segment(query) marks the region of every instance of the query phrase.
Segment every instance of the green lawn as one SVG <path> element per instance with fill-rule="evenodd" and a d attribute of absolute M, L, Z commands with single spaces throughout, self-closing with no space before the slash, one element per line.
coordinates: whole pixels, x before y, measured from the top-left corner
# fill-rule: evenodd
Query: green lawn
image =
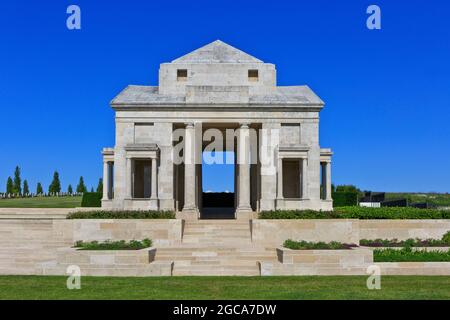
<path fill-rule="evenodd" d="M 316 299 L 450 299 L 450 276 L 384 276 L 381 280 L 381 290 L 367 290 L 366 285 L 366 276 L 331 276 L 297 277 L 293 276 L 281 277 L 156 277 L 134 278 L 92 277 L 81 277 L 81 290 L 67 290 L 66 285 L 66 277 L 56 276 L 0 276 L 0 299 L 159 299 L 163 300 L 178 299 Z"/>
<path fill-rule="evenodd" d="M 386 200 L 392 199 L 407 198 L 411 202 L 427 202 L 432 205 L 440 207 L 450 207 L 450 194 L 446 193 L 386 193 Z"/>
<path fill-rule="evenodd" d="M 61 197 L 46 197 L 24 198 L 0 199 L 0 208 L 73 208 L 81 206 L 81 196 L 72 196 L 74 197 L 66 196 Z"/>

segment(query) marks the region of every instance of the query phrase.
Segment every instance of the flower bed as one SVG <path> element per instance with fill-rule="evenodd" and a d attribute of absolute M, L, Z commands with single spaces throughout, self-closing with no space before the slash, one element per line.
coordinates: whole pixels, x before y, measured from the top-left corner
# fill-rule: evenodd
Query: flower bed
<path fill-rule="evenodd" d="M 388 248 L 389 249 L 377 249 L 373 251 L 374 257 L 374 262 L 450 262 L 450 249 L 446 251 L 433 251 L 417 250 L 413 250 L 409 247 L 406 247 L 400 250 Z"/>
<path fill-rule="evenodd" d="M 67 215 L 67 219 L 175 219 L 175 213 L 172 211 L 156 211 L 148 210 L 150 211 L 139 210 L 133 211 L 113 210 L 109 211 L 99 210 L 95 210 L 91 211 L 86 211 L 72 212 Z"/>
<path fill-rule="evenodd" d="M 80 241 L 76 241 L 74 248 L 77 248 L 79 250 L 138 250 L 151 247 L 153 242 L 149 239 L 145 239 L 141 241 L 133 240 L 128 242 L 124 240 L 116 241 L 107 241 L 103 242 L 93 241 L 88 242 Z"/>
<path fill-rule="evenodd" d="M 294 250 L 331 250 L 350 249 L 358 246 L 354 244 L 349 244 L 333 241 L 328 243 L 322 242 L 316 242 L 298 241 L 294 241 L 289 239 L 284 242 L 283 247 Z"/>
<path fill-rule="evenodd" d="M 359 207 L 353 206 L 355 207 L 344 207 L 336 208 L 332 211 L 295 210 L 286 210 L 264 211 L 259 214 L 259 219 L 450 219 L 450 210 L 425 209 L 421 209 L 409 207 L 385 207 L 379 208 Z"/>

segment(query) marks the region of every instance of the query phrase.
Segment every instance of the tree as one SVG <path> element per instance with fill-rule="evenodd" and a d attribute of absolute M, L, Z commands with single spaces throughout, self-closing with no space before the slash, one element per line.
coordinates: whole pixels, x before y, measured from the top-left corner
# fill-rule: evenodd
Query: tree
<path fill-rule="evenodd" d="M 23 193 L 24 195 L 28 195 L 30 192 L 29 193 L 29 188 L 27 180 L 25 179 L 23 183 Z"/>
<path fill-rule="evenodd" d="M 61 186 L 59 178 L 59 175 L 57 171 L 55 171 L 53 176 L 53 180 L 51 183 L 49 187 L 49 193 L 59 193 L 61 190 Z"/>
<path fill-rule="evenodd" d="M 39 182 L 37 183 L 36 192 L 38 194 L 43 194 L 43 188 L 41 183 Z"/>
<path fill-rule="evenodd" d="M 94 192 L 94 188 L 92 187 L 91 186 L 91 191 L 89 192 L 93 193 Z"/>
<path fill-rule="evenodd" d="M 71 184 L 69 184 L 67 191 L 70 195 L 71 193 L 72 195 L 73 191 Z"/>
<path fill-rule="evenodd" d="M 336 192 L 354 192 L 356 193 L 360 191 L 356 186 L 352 185 L 338 185 L 336 188 Z"/>
<path fill-rule="evenodd" d="M 21 194 L 22 192 L 21 183 L 20 170 L 19 166 L 16 166 L 14 174 L 13 187 L 13 193 L 17 194 Z"/>
<path fill-rule="evenodd" d="M 79 193 L 83 193 L 87 192 L 87 189 L 84 183 L 84 180 L 82 176 L 81 176 L 79 180 L 79 182 L 76 188 L 76 192 Z"/>
<path fill-rule="evenodd" d="M 11 177 L 8 177 L 7 182 L 6 189 L 6 193 L 8 194 L 12 194 L 13 192 L 13 181 Z"/>
<path fill-rule="evenodd" d="M 103 179 L 101 178 L 100 177 L 96 191 L 98 193 L 102 193 L 103 191 Z"/>

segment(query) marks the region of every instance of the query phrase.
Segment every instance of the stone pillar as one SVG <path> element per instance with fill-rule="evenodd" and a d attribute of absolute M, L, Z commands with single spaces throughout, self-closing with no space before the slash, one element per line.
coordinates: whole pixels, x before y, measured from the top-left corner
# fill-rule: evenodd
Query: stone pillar
<path fill-rule="evenodd" d="M 185 142 L 184 149 L 184 162 L 185 168 L 184 191 L 184 206 L 182 212 L 186 214 L 184 217 L 187 218 L 198 218 L 198 209 L 196 205 L 196 176 L 195 153 L 195 129 L 193 123 L 187 123 L 186 125 L 184 141 Z"/>
<path fill-rule="evenodd" d="M 126 162 L 126 197 L 124 198 L 132 198 L 132 181 L 133 177 L 132 168 L 132 159 L 127 157 Z"/>
<path fill-rule="evenodd" d="M 278 167 L 277 172 L 278 170 L 277 177 L 277 199 L 283 199 L 283 159 L 279 157 L 278 160 Z"/>
<path fill-rule="evenodd" d="M 307 158 L 302 158 L 301 161 L 301 178 L 302 198 L 303 200 L 308 199 L 308 173 L 307 162 Z"/>
<path fill-rule="evenodd" d="M 278 158 L 276 149 L 278 148 L 279 142 L 279 135 L 280 123 L 274 123 L 271 122 L 267 123 L 262 123 L 262 128 L 259 133 L 259 137 L 260 167 L 260 210 L 273 210 L 276 208 L 277 188 L 277 167 L 278 165 L 277 160 Z"/>
<path fill-rule="evenodd" d="M 108 162 L 104 161 L 103 164 L 103 195 L 102 200 L 109 200 L 108 194 L 109 180 L 110 179 L 109 174 Z"/>
<path fill-rule="evenodd" d="M 151 197 L 149 198 L 153 199 L 157 199 L 157 159 L 152 157 L 151 162 Z"/>
<path fill-rule="evenodd" d="M 326 162 L 326 196 L 325 200 L 332 200 L 331 189 L 331 164 L 330 162 Z"/>
<path fill-rule="evenodd" d="M 245 123 L 241 125 L 239 131 L 237 149 L 237 154 L 239 170 L 239 192 L 237 212 L 237 218 L 239 218 L 239 214 L 246 213 L 251 213 L 252 211 L 250 204 L 250 158 L 249 160 L 250 150 L 249 146 L 250 140 L 250 134 L 249 125 Z"/>

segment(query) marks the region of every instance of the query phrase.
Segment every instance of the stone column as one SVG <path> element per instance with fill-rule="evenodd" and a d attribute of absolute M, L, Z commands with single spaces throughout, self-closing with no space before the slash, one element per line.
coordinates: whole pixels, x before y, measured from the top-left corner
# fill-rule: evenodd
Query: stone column
<path fill-rule="evenodd" d="M 326 196 L 325 200 L 332 200 L 331 189 L 331 162 L 326 162 L 326 187 L 327 193 L 326 191 Z"/>
<path fill-rule="evenodd" d="M 102 200 L 109 200 L 108 192 L 109 184 L 109 178 L 110 180 L 109 174 L 109 170 L 108 163 L 109 162 L 105 161 L 103 163 L 103 195 Z"/>
<path fill-rule="evenodd" d="M 185 218 L 197 218 L 198 210 L 196 203 L 196 175 L 195 171 L 196 167 L 195 162 L 195 129 L 193 123 L 187 123 L 186 125 L 184 141 L 185 142 L 184 149 L 184 162 L 185 168 L 184 191 L 184 202 L 183 213 L 187 213 L 189 216 Z"/>
<path fill-rule="evenodd" d="M 277 199 L 283 199 L 283 163 L 283 159 L 279 157 L 278 160 L 278 164 L 277 183 Z"/>
<path fill-rule="evenodd" d="M 302 158 L 301 161 L 301 182 L 302 194 L 302 198 L 303 200 L 308 199 L 308 173 L 307 162 L 307 158 Z"/>
<path fill-rule="evenodd" d="M 239 219 L 239 213 L 253 212 L 250 205 L 250 162 L 249 156 L 250 150 L 249 146 L 250 132 L 248 123 L 242 123 L 239 130 L 237 149 L 237 154 L 239 170 L 239 192 L 237 212 L 237 216 Z"/>
<path fill-rule="evenodd" d="M 157 199 L 157 159 L 152 157 L 151 162 L 151 199 Z"/>
<path fill-rule="evenodd" d="M 132 198 L 132 163 L 132 159 L 128 158 L 126 160 L 126 198 Z"/>

